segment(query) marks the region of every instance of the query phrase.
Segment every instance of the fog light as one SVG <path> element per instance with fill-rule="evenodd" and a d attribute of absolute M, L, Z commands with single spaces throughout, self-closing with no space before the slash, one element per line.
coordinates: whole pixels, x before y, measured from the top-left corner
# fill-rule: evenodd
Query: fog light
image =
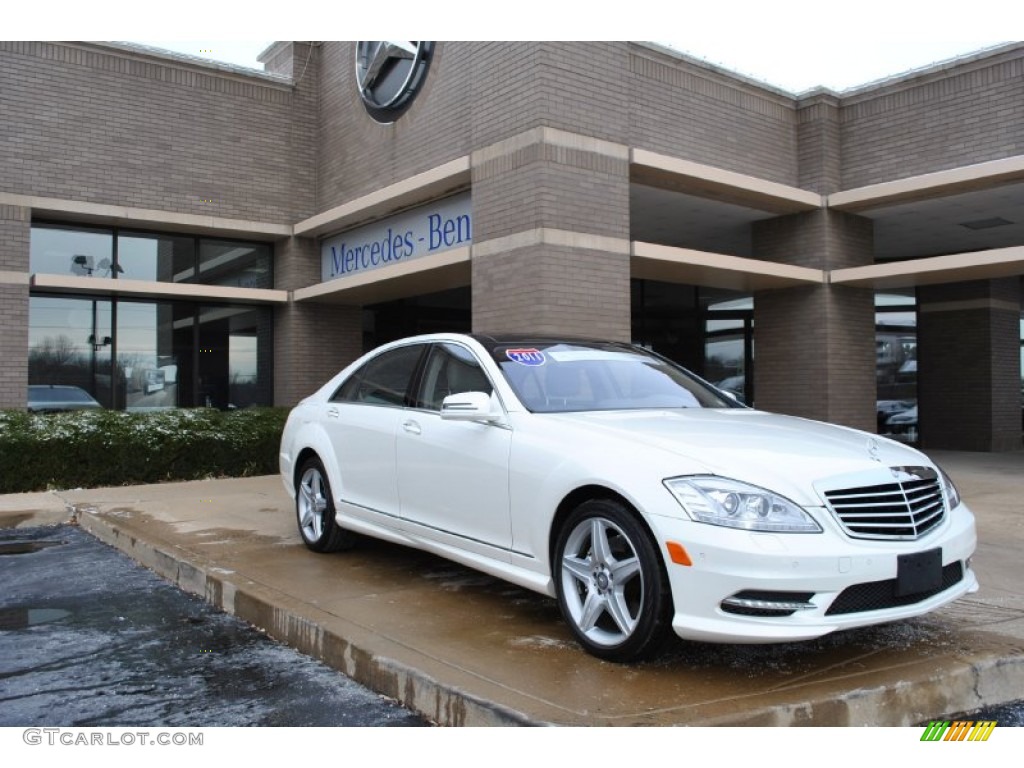
<path fill-rule="evenodd" d="M 722 610 L 728 613 L 741 615 L 771 617 L 783 617 L 792 615 L 798 611 L 814 609 L 818 607 L 809 601 L 813 598 L 814 593 L 799 592 L 767 592 L 752 590 L 744 590 L 723 600 L 721 604 Z"/>

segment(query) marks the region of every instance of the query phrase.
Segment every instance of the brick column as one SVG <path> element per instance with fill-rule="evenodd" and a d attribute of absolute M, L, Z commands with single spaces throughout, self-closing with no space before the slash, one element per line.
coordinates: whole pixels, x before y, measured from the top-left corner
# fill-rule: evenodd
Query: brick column
<path fill-rule="evenodd" d="M 764 409 L 876 431 L 875 402 L 876 398 L 873 291 L 826 284 L 758 292 L 754 302 L 756 407 Z M 873 263 L 873 222 L 864 218 L 825 209 L 758 222 L 753 227 L 754 258 L 824 270 Z M 841 185 L 839 101 L 828 94 L 818 94 L 800 102 L 797 112 L 798 160 L 798 186 L 824 195 L 836 191 Z"/>
<path fill-rule="evenodd" d="M 764 409 L 875 431 L 875 361 L 873 292 L 869 289 L 859 289 L 826 284 L 757 292 L 754 299 L 756 407 Z M 820 269 L 828 269 L 872 263 L 872 225 L 870 220 L 834 211 L 822 210 L 758 222 L 754 227 L 754 253 L 756 258 Z"/>
<path fill-rule="evenodd" d="M 29 290 L 28 281 L 30 236 L 30 210 L 23 207 L 0 205 L 0 325 L 3 329 L 0 338 L 0 408 L 25 409 L 27 402 L 28 359 Z"/>
<path fill-rule="evenodd" d="M 1021 283 L 1019 277 L 919 287 L 918 359 L 919 423 L 922 447 L 929 449 L 951 449 L 981 451 L 1003 451 L 1021 449 L 1020 340 Z"/>
<path fill-rule="evenodd" d="M 512 331 L 593 336 L 629 341 L 630 335 L 629 176 L 628 149 L 624 146 L 548 128 L 536 128 L 473 154 L 472 183 L 473 226 L 472 291 L 472 328 L 478 332 Z"/>
<path fill-rule="evenodd" d="M 274 309 L 274 405 L 290 406 L 311 393 L 362 353 L 362 333 L 361 308 L 334 304 L 291 301 Z M 293 290 L 320 282 L 320 255 L 316 240 L 293 237 L 275 244 L 275 288 Z"/>

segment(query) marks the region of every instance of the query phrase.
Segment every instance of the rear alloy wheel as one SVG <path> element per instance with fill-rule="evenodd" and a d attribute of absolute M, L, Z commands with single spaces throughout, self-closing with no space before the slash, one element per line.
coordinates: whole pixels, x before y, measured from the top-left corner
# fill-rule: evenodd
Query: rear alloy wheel
<path fill-rule="evenodd" d="M 329 483 L 321 461 L 313 456 L 302 465 L 296 496 L 296 509 L 299 530 L 304 542 L 309 549 L 323 553 L 349 549 L 354 545 L 355 534 L 339 527 L 335 519 L 335 511 Z"/>
<path fill-rule="evenodd" d="M 556 588 L 561 612 L 579 642 L 593 655 L 611 661 L 636 661 L 659 652 L 669 635 L 672 603 L 663 564 L 647 530 L 624 504 L 611 500 L 591 500 L 580 505 L 567 519 L 560 532 L 555 548 Z"/>

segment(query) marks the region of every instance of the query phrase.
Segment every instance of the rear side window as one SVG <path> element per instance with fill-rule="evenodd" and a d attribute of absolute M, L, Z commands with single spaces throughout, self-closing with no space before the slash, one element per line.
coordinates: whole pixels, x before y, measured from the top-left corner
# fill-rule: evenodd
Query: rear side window
<path fill-rule="evenodd" d="M 408 404 L 410 384 L 425 345 L 409 345 L 388 351 L 372 359 L 365 364 L 354 374 L 347 379 L 331 398 L 332 402 L 346 402 L 401 407 Z"/>

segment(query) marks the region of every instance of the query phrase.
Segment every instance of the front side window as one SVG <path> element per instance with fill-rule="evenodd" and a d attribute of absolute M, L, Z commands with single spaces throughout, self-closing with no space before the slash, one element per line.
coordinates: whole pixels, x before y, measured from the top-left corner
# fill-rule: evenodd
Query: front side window
<path fill-rule="evenodd" d="M 479 363 L 470 351 L 457 344 L 445 343 L 434 346 L 426 366 L 418 400 L 418 406 L 431 410 L 439 411 L 444 398 L 449 395 L 470 392 L 481 392 L 491 394 L 493 387 Z"/>
<path fill-rule="evenodd" d="M 334 402 L 346 402 L 400 407 L 410 404 L 409 391 L 414 372 L 424 349 L 423 345 L 417 344 L 400 347 L 383 353 L 373 358 L 347 379 L 331 399 Z"/>

